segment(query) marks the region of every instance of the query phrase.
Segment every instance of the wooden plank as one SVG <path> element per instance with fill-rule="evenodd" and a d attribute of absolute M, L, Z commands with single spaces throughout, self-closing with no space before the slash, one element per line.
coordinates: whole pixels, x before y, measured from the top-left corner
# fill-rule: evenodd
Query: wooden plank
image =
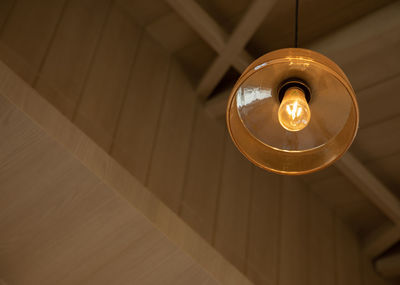
<path fill-rule="evenodd" d="M 251 178 L 252 166 L 239 152 L 235 147 L 229 138 L 227 138 L 225 148 L 224 162 L 220 192 L 216 221 L 216 226 L 214 244 L 215 248 L 236 267 L 243 272 L 245 266 L 246 250 L 247 244 L 248 218 L 250 204 L 251 182 Z"/>
<path fill-rule="evenodd" d="M 309 183 L 311 189 L 325 204 L 330 205 L 333 210 L 344 220 L 351 226 L 354 231 L 361 235 L 369 232 L 377 226 L 386 221 L 386 217 L 370 200 L 365 197 L 351 181 L 339 173 L 339 174 L 324 178 L 324 179 Z"/>
<path fill-rule="evenodd" d="M 247 249 L 247 255 L 246 274 L 254 284 L 278 284 L 279 260 L 280 223 L 281 189 L 281 183 L 282 179 L 280 176 L 266 172 L 253 166 L 254 170 L 252 185 L 252 194 L 249 222 Z"/>
<path fill-rule="evenodd" d="M 354 55 L 355 59 L 347 63 L 343 63 L 339 58 L 335 62 L 340 65 L 350 80 L 354 89 L 357 91 L 368 87 L 399 74 L 398 66 L 395 64 L 400 61 L 400 56 L 397 52 L 400 44 L 400 40 L 397 35 L 400 27 L 400 24 L 391 30 L 387 30 L 381 35 L 375 36 L 360 44 L 353 49 L 343 50 L 342 54 L 349 54 Z M 376 42 L 388 43 L 385 45 L 370 51 L 361 57 L 357 58 L 357 53 L 362 50 L 367 46 L 373 46 Z M 380 70 L 380 73 L 374 73 L 373 70 Z M 396 16 L 396 17 L 400 17 L 400 13 Z"/>
<path fill-rule="evenodd" d="M 0 39 L 1 43 L 0 48 L 0 58 L 28 82 L 32 83 L 41 65 L 58 23 L 65 4 L 65 0 L 43 0 L 39 6 L 37 2 L 28 0 L 17 1 L 4 26 Z"/>
<path fill-rule="evenodd" d="M 156 141 L 152 157 L 148 181 L 149 188 L 164 202 L 174 211 L 177 212 L 181 203 L 183 186 L 187 164 L 186 164 L 189 153 L 189 149 L 190 137 L 194 115 L 196 97 L 192 88 L 178 64 L 173 61 L 171 69 L 170 76 L 166 92 L 159 125 Z"/>
<path fill-rule="evenodd" d="M 400 240 L 400 228 L 397 226 L 395 226 L 391 223 L 386 223 L 372 232 L 364 238 L 362 242 L 363 246 L 363 250 L 367 257 L 372 259 L 378 256 L 384 252 L 397 242 Z"/>
<path fill-rule="evenodd" d="M 106 17 L 110 8 L 110 0 L 87 0 L 81 1 L 77 0 L 73 0 L 68 2 L 64 13 L 55 36 L 34 87 L 59 110 L 71 120 L 74 112 L 86 78 L 102 29 L 106 21 Z"/>
<path fill-rule="evenodd" d="M 166 237 L 157 236 L 152 233 L 148 233 L 139 238 L 143 241 L 146 240 L 146 244 L 151 245 L 157 258 L 149 258 L 149 251 L 138 242 L 129 244 L 125 249 L 117 254 L 115 258 L 109 260 L 98 269 L 95 273 L 90 275 L 85 282 L 87 284 L 124 284 L 128 283 L 133 284 L 162 284 L 167 282 L 171 284 L 188 284 L 187 282 L 200 285 L 209 280 L 189 256 L 181 255 L 177 249 L 172 247 L 167 247 L 168 241 Z M 168 268 L 164 265 L 168 262 Z M 215 281 L 210 284 L 218 284 Z"/>
<path fill-rule="evenodd" d="M 361 285 L 360 258 L 360 254 L 359 245 L 357 240 L 355 236 L 352 232 L 341 220 L 336 218 L 335 225 L 336 251 L 336 269 L 337 275 L 336 279 L 337 285 Z"/>
<path fill-rule="evenodd" d="M 369 115 L 364 116 L 360 116 L 360 128 L 362 129 L 371 125 L 394 117 L 400 115 L 399 108 L 397 107 L 400 103 L 400 99 L 396 92 L 393 92 L 397 86 L 400 86 L 400 73 L 399 75 L 388 79 L 378 83 L 370 87 L 363 89 L 357 93 L 357 97 L 359 106 L 361 113 Z M 385 94 L 385 98 L 383 101 L 381 94 Z"/>
<path fill-rule="evenodd" d="M 328 285 L 335 285 L 335 228 L 334 215 L 332 210 L 312 193 L 309 194 L 309 217 L 310 221 L 309 230 L 309 276 L 309 285 L 315 285 L 325 284 Z"/>
<path fill-rule="evenodd" d="M 135 51 L 139 43 L 141 31 L 121 9 L 115 6 L 112 11 L 103 35 L 88 77 L 74 117 L 74 123 L 79 127 L 103 148 L 108 151 L 111 145 L 118 118 L 125 95 L 127 85 L 135 55 Z"/>
<path fill-rule="evenodd" d="M 271 0 L 268 1 L 262 0 L 253 1 L 243 17 L 240 23 L 238 24 L 223 50 L 217 58 L 211 65 L 204 76 L 202 78 L 197 88 L 197 93 L 202 97 L 208 97 L 217 85 L 232 63 L 238 56 L 245 46 L 272 8 L 275 1 Z"/>
<path fill-rule="evenodd" d="M 197 34 L 175 13 L 171 11 L 171 12 L 159 18 L 155 21 L 150 24 L 146 27 L 146 31 L 169 52 L 174 53 L 187 46 L 191 44 L 200 40 Z M 171 31 L 173 31 L 174 36 L 171 38 Z"/>
<path fill-rule="evenodd" d="M 385 181 L 385 185 L 392 191 L 392 193 L 399 197 L 400 195 L 400 177 L 397 170 L 400 168 L 400 151 L 398 153 L 379 159 L 371 161 L 366 163 L 367 168 L 370 170 L 378 177 L 383 181 Z"/>
<path fill-rule="evenodd" d="M 143 183 L 144 183 L 148 174 L 152 151 L 154 146 L 156 133 L 166 86 L 170 59 L 167 53 L 146 34 L 142 39 L 138 51 L 137 58 L 130 76 L 129 84 L 126 93 L 126 98 L 122 107 L 121 113 L 111 151 L 111 155 Z"/>
<path fill-rule="evenodd" d="M 366 199 L 360 192 L 357 187 L 352 184 L 351 181 L 339 173 L 338 174 L 312 183 L 310 185 L 311 190 L 322 200 L 326 203 L 329 203 L 334 209 L 362 202 Z"/>
<path fill-rule="evenodd" d="M 309 46 L 313 49 L 329 56 L 334 60 L 342 64 L 361 58 L 373 50 L 391 43 L 393 43 L 394 38 L 385 36 L 388 31 L 394 32 L 400 25 L 399 15 L 400 15 L 400 3 L 393 3 L 382 8 L 366 16 L 359 19 L 329 35 L 327 35 Z M 354 53 L 345 53 L 346 50 L 351 50 L 356 52 Z M 369 41 L 369 40 L 375 38 L 379 38 L 379 41 Z M 364 45 L 367 41 L 370 45 Z"/>
<path fill-rule="evenodd" d="M 400 224 L 400 202 L 387 188 L 352 155 L 348 152 L 335 164 L 342 172 L 350 180 L 380 209 L 396 224 Z"/>
<path fill-rule="evenodd" d="M 284 177 L 283 182 L 281 227 L 280 250 L 280 255 L 279 284 L 284 285 L 295 284 L 304 285 L 309 284 L 309 267 L 310 261 L 308 256 L 309 250 L 309 194 L 299 180 L 295 177 Z"/>
<path fill-rule="evenodd" d="M 192 145 L 190 149 L 189 160 L 185 182 L 182 202 L 179 214 L 184 221 L 185 221 L 204 238 L 209 242 L 212 242 L 219 189 L 223 160 L 225 139 L 226 139 L 224 127 L 206 114 L 202 108 L 198 107 L 192 138 Z"/>
<path fill-rule="evenodd" d="M 195 1 L 193 0 L 164 0 L 201 36 L 218 54 L 222 53 L 228 40 L 228 36 L 226 33 L 210 15 Z M 240 57 L 233 59 L 233 65 L 240 73 L 248 66 L 247 62 L 251 57 L 246 51 L 240 51 Z"/>
<path fill-rule="evenodd" d="M 353 88 L 357 91 L 369 87 L 393 76 L 398 74 L 398 67 L 395 63 L 400 61 L 400 57 L 397 51 L 400 43 L 400 39 L 397 37 L 400 26 L 400 7 L 399 3 L 394 3 L 380 9 L 321 39 L 309 46 L 314 50 L 319 51 L 328 56 L 341 66 L 344 71 L 349 78 Z M 379 74 L 373 71 L 373 70 L 380 70 Z"/>
<path fill-rule="evenodd" d="M 385 121 L 374 124 L 366 128 L 360 129 L 354 142 L 352 148 L 352 152 L 362 161 L 369 161 L 392 155 L 400 152 L 400 137 L 398 130 L 400 127 L 400 113 L 398 115 Z"/>

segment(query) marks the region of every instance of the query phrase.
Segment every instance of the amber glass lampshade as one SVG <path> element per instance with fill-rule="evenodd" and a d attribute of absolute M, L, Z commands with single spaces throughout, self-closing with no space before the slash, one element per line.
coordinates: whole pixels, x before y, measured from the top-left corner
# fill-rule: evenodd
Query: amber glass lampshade
<path fill-rule="evenodd" d="M 354 91 L 344 72 L 333 62 L 326 57 L 314 51 L 296 48 L 289 48 L 271 52 L 255 60 L 244 72 L 235 85 L 231 93 L 227 108 L 227 126 L 233 140 L 238 149 L 252 162 L 261 168 L 282 174 L 298 175 L 313 172 L 328 166 L 344 154 L 351 144 L 357 132 L 359 117 L 358 107 Z"/>

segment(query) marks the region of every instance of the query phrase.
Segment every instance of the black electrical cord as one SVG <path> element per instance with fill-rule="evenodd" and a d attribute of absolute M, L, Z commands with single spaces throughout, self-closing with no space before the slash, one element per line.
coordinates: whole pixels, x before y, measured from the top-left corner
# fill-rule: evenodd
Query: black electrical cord
<path fill-rule="evenodd" d="M 294 45 L 296 49 L 298 46 L 298 16 L 299 4 L 299 0 L 296 0 L 295 5 L 295 40 Z"/>

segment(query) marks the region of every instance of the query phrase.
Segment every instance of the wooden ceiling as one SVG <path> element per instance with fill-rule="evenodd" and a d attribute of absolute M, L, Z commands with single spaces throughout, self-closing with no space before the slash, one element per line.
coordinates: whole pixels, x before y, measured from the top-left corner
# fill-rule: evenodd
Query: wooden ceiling
<path fill-rule="evenodd" d="M 400 197 L 400 177 L 397 172 L 400 167 L 400 137 L 399 133 L 400 99 L 399 93 L 400 79 L 400 46 L 399 21 L 395 19 L 399 9 L 393 0 L 340 0 L 336 1 L 300 0 L 299 25 L 299 38 L 300 46 L 308 47 L 314 46 L 318 49 L 318 43 L 338 33 L 346 34 L 347 28 L 352 26 L 359 30 L 361 40 L 355 43 L 351 43 L 351 35 L 331 43 L 332 48 L 327 48 L 326 43 L 322 50 L 342 67 L 350 79 L 357 93 L 361 112 L 360 129 L 351 151 L 363 165 L 391 191 Z M 152 36 L 179 60 L 192 80 L 194 85 L 198 84 L 218 54 L 199 34 L 192 29 L 193 24 L 165 3 L 172 1 L 153 0 L 146 10 L 155 12 L 145 20 L 132 13 L 133 17 L 138 19 Z M 367 198 L 359 190 L 349 179 L 333 166 L 323 171 L 303 178 L 315 192 L 349 222 L 358 233 L 362 236 L 388 221 L 385 215 Z M 293 45 L 294 7 L 295 0 L 276 1 L 276 2 L 247 44 L 246 49 L 252 57 L 256 57 L 268 51 Z M 240 0 L 236 1 L 220 0 L 197 0 L 196 2 L 222 29 L 227 35 L 232 34 L 251 4 L 251 1 Z M 229 88 L 239 74 L 231 68 L 214 91 Z M 365 21 L 364 26 L 357 27 L 358 23 L 385 8 L 394 12 L 386 18 L 382 14 L 380 22 Z M 132 2 L 120 0 L 121 5 L 126 5 L 127 11 L 133 11 Z M 223 100 L 217 108 L 225 105 Z"/>
<path fill-rule="evenodd" d="M 132 284 L 218 284 L 215 280 L 207 273 L 190 257 L 175 245 L 149 221 L 96 176 L 24 114 L 2 96 L 0 102 L 1 123 L 0 128 L 1 137 L 8 138 L 0 142 L 0 177 L 0 214 L 1 218 L 0 225 L 0 274 L 8 284 Z"/>
<path fill-rule="evenodd" d="M 0 62 L 0 136 L 4 138 L 0 142 L 0 244 L 0 284 L 183 284 L 209 285 L 214 284 L 251 284 L 248 280 L 142 185 L 136 179 L 120 166 L 66 118 L 57 111 L 5 65 Z"/>
<path fill-rule="evenodd" d="M 216 53 L 190 27 L 187 23 L 168 6 L 164 0 L 152 0 L 145 3 L 138 1 L 118 0 L 138 22 L 146 27 L 152 36 L 173 53 L 181 62 L 194 82 L 198 82 L 212 60 L 216 57 Z M 370 13 L 391 3 L 396 0 L 340 0 L 336 1 L 326 0 L 300 0 L 299 9 L 299 46 L 305 46 L 315 41 L 319 38 L 331 33 Z M 293 46 L 294 38 L 294 0 L 281 0 L 276 2 L 269 13 L 247 45 L 247 50 L 255 57 L 275 49 Z M 245 0 L 197 0 L 198 4 L 228 33 L 232 32 L 248 8 L 251 1 Z"/>
<path fill-rule="evenodd" d="M 361 118 L 359 134 L 350 151 L 356 158 L 356 166 L 373 178 L 358 184 L 352 172 L 333 166 L 320 172 L 303 177 L 310 189 L 326 202 L 358 232 L 361 237 L 373 237 L 378 243 L 390 236 L 392 242 L 398 241 L 400 228 L 395 226 L 388 219 L 400 226 L 400 212 L 392 216 L 387 214 L 394 211 L 400 207 L 396 197 L 382 198 L 374 190 L 384 190 L 387 194 L 393 193 L 399 197 L 400 179 L 398 172 L 400 161 L 399 109 L 400 59 L 400 2 L 392 4 L 390 0 L 350 1 L 334 1 L 302 0 L 300 4 L 300 44 L 321 51 L 336 61 L 344 70 L 349 77 L 357 93 L 361 111 Z M 259 11 L 266 14 L 257 25 L 245 25 L 244 31 L 255 29 L 255 32 L 242 33 L 242 37 L 237 36 L 233 44 L 229 46 L 229 36 L 234 34 L 242 19 L 251 9 L 256 1 L 204 0 L 200 1 L 184 0 L 117 0 L 117 6 L 124 8 L 123 15 L 128 14 L 171 54 L 178 59 L 195 86 L 202 81 L 217 60 L 227 66 L 219 70 L 222 78 L 218 78 L 218 86 L 203 94 L 203 98 L 214 96 L 214 99 L 222 99 L 216 108 L 221 116 L 225 104 L 223 95 L 216 92 L 231 87 L 232 82 L 236 79 L 242 67 L 254 57 L 273 49 L 293 45 L 293 9 L 294 1 L 276 1 L 269 11 Z M 0 277 L 4 277 L 6 281 L 15 280 L 15 284 L 27 276 L 42 278 L 44 274 L 39 274 L 44 267 L 51 266 L 56 272 L 64 257 L 71 261 L 75 260 L 58 246 L 68 243 L 68 247 L 73 247 L 69 236 L 60 237 L 60 244 L 53 245 L 61 254 L 60 264 L 53 262 L 55 258 L 43 246 L 46 238 L 53 234 L 48 227 L 45 236 L 39 236 L 37 227 L 21 239 L 15 238 L 25 233 L 23 228 L 27 223 L 29 231 L 29 219 L 37 217 L 50 225 L 56 225 L 57 219 L 61 219 L 59 211 L 66 207 L 68 213 L 76 209 L 86 218 L 90 227 L 93 217 L 91 213 L 97 213 L 95 204 L 93 208 L 83 209 L 74 204 L 61 205 L 60 209 L 54 209 L 39 199 L 41 195 L 47 195 L 57 201 L 66 199 L 74 201 L 76 193 L 65 192 L 71 198 L 54 196 L 46 187 L 55 187 L 59 184 L 46 185 L 46 181 L 40 180 L 41 186 L 34 198 L 21 201 L 13 205 L 3 205 L 3 217 L 17 217 L 22 215 L 22 208 L 18 208 L 18 203 L 25 203 L 23 208 L 32 205 L 37 211 L 25 222 L 16 223 L 15 230 L 9 221 L 5 220 L 2 231 L 9 232 L 4 243 L 12 255 L 24 258 L 19 248 L 25 246 L 24 241 L 32 236 L 37 248 L 28 248 L 31 258 L 26 260 L 34 262 L 41 257 L 36 267 L 31 268 L 26 276 L 19 276 L 19 272 L 10 268 L 24 268 L 28 265 L 22 262 L 23 267 L 13 267 L 18 260 L 5 258 L 11 264 L 3 264 L 8 271 L 0 271 Z M 84 167 L 69 173 L 69 166 L 61 165 L 46 160 L 46 154 L 31 148 L 38 144 L 56 154 L 54 143 L 37 137 L 41 130 L 35 129 L 30 138 L 18 133 L 9 136 L 16 140 L 14 147 L 20 147 L 19 152 L 24 153 L 32 152 L 34 156 L 28 163 L 38 167 L 37 171 L 45 171 L 50 174 L 58 169 L 67 176 L 62 179 L 80 187 L 85 181 L 69 179 L 71 173 L 79 178 L 79 174 L 86 171 Z M 212 41 L 207 41 L 198 30 L 193 30 L 193 23 L 196 19 L 184 18 L 171 3 L 185 4 L 193 2 L 204 12 L 204 16 L 210 16 L 218 30 L 209 31 L 211 36 L 219 35 L 220 48 L 215 48 Z M 103 72 L 104 77 L 97 78 L 92 86 L 93 102 L 106 93 L 111 95 L 120 85 L 119 79 L 127 77 L 128 63 L 125 59 L 130 58 L 135 42 L 133 38 L 140 37 L 139 29 L 126 29 L 122 38 L 129 38 L 129 45 L 119 54 L 118 61 L 124 68 L 114 79 L 112 92 L 96 84 L 108 76 L 108 72 Z M 15 161 L 15 165 L 8 163 L 0 175 L 4 175 L 2 191 L 10 197 L 14 194 L 12 189 L 24 182 L 18 171 L 24 164 L 24 158 L 19 158 L 20 153 L 4 146 L 3 161 Z M 174 216 L 164 209 L 156 211 L 152 208 L 150 214 L 156 220 L 165 214 L 168 218 L 167 222 L 160 222 L 160 227 L 167 227 L 167 232 L 174 237 L 174 227 L 168 228 Z M 118 209 L 122 209 L 122 214 L 114 217 L 104 217 L 111 225 L 136 216 L 136 213 L 124 216 L 124 207 L 118 199 L 111 197 L 106 198 L 115 202 Z M 52 126 L 60 136 L 67 140 L 74 137 L 67 132 L 61 134 L 65 129 L 56 128 L 53 120 L 40 113 L 40 109 L 34 111 L 38 118 L 42 118 L 42 123 Z M 93 188 L 76 188 L 82 190 L 82 195 L 88 195 L 88 199 L 94 203 L 101 194 L 103 185 L 99 185 Z M 101 152 L 92 153 L 81 149 L 81 144 L 85 145 L 86 139 L 70 147 L 84 157 L 103 157 Z M 74 222 L 80 217 L 72 215 L 67 220 L 82 239 L 89 235 Z M 32 52 L 26 43 L 32 40 L 30 32 L 27 37 L 15 37 L 23 40 L 18 43 L 28 55 L 40 53 L 38 51 Z M 97 251 L 108 247 L 101 242 L 92 244 L 89 237 L 87 247 L 95 255 Z M 183 262 L 194 270 L 194 275 L 202 276 L 199 282 L 209 282 L 191 261 Z M 44 43 L 52 37 L 44 24 L 40 31 L 48 31 L 40 34 L 44 39 L 38 37 L 37 42 Z M 109 162 L 89 169 L 102 177 L 105 166 L 109 167 Z M 110 44 L 100 58 L 113 58 L 114 46 Z M 0 2 L 0 12 L 12 9 L 11 1 Z M 14 28 L 19 29 L 18 19 L 23 19 L 27 9 L 12 22 Z M 30 108 L 36 104 L 27 97 L 20 101 Z M 113 39 L 118 26 L 108 31 L 106 39 Z M 36 80 L 34 72 L 22 76 L 29 82 Z M 377 237 L 368 233 L 378 229 L 379 234 L 383 224 L 386 230 Z M 8 136 L 10 132 L 7 126 L 11 117 L 5 117 L 4 131 Z M 234 53 L 239 45 L 244 46 L 248 53 L 241 51 L 239 56 Z M 52 167 L 41 169 L 41 157 Z M 126 198 L 134 201 L 143 199 L 141 191 L 137 196 Z M 138 208 L 154 207 L 155 202 L 144 203 Z M 61 153 L 66 163 L 70 160 L 75 164 L 74 158 Z M 201 264 L 212 271 L 214 267 L 206 260 Z M 92 230 L 101 232 L 103 228 L 96 223 Z M 34 63 L 39 67 L 43 63 L 38 55 Z M 196 237 L 185 232 L 185 237 L 190 236 L 190 245 Z M 87 252 L 76 258 L 83 263 Z M 4 37 L 14 39 L 12 29 Z M 173 282 L 178 282 L 173 274 L 166 277 Z M 113 177 L 115 184 L 122 185 L 121 179 Z M 27 146 L 17 139 L 31 142 L 33 146 Z M 187 242 L 181 242 L 180 247 L 190 247 Z M 57 2 L 55 11 L 61 10 L 61 4 Z M 225 58 L 221 57 L 226 49 L 230 52 Z M 212 100 L 208 100 L 204 104 L 207 110 Z M 6 17 L 5 11 L 3 17 L 0 13 L 0 24 Z M 46 46 L 42 44 L 40 54 L 45 52 Z M 141 62 L 145 67 L 147 58 L 143 57 Z M 104 280 L 108 280 L 106 275 L 116 273 L 111 271 L 105 274 Z M 5 114 L 12 114 L 7 109 L 5 101 Z M 149 283 L 154 282 L 150 273 L 148 281 Z M 115 260 L 123 265 L 127 260 Z M 180 259 L 176 263 L 171 256 L 171 264 L 178 264 Z M 130 179 L 128 183 L 122 179 L 126 185 L 134 183 Z M 113 259 L 103 261 L 111 265 Z M 98 280 L 82 274 L 94 282 Z M 115 98 L 108 96 L 111 102 L 115 102 Z M 370 181 L 374 182 L 372 186 L 365 185 Z M 365 195 L 366 191 L 377 196 Z M 55 27 L 57 19 L 52 19 Z M 106 63 L 111 64 L 115 60 L 110 60 Z M 36 21 L 32 15 L 31 22 Z M 163 173 L 162 166 L 158 172 Z M 56 63 L 54 70 L 59 69 Z M 63 56 L 53 56 L 57 59 Z M 117 236 L 114 241 L 120 241 Z M 46 1 L 49 5 L 54 2 Z M 124 274 L 129 275 L 128 269 Z M 34 177 L 35 172 L 29 174 Z M 202 28 L 207 30 L 208 25 Z M 129 234 L 135 233 L 128 230 Z M 47 255 L 42 258 L 42 253 Z M 118 22 L 123 26 L 124 22 Z M 242 39 L 248 37 L 248 41 Z M 82 48 L 80 44 L 75 46 Z M 63 279 L 59 276 L 54 278 Z"/>

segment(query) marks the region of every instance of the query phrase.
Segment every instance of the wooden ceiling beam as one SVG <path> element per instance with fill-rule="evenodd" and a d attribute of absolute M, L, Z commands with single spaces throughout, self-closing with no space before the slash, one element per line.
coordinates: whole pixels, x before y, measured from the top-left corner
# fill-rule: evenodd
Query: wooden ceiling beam
<path fill-rule="evenodd" d="M 368 198 L 392 221 L 397 225 L 400 225 L 400 202 L 394 194 L 377 178 L 357 159 L 348 151 L 342 158 L 335 163 L 335 166 Z"/>
<path fill-rule="evenodd" d="M 384 224 L 384 225 L 372 232 L 363 239 L 363 250 L 366 255 L 372 259 L 378 256 L 387 250 L 399 240 L 400 234 L 400 227 L 393 226 L 393 223 Z"/>
<path fill-rule="evenodd" d="M 200 96 L 204 98 L 208 97 L 227 71 L 231 65 L 240 54 L 243 49 L 267 15 L 275 2 L 274 0 L 255 0 L 248 9 L 240 22 L 235 29 L 228 41 L 225 47 L 206 72 L 198 85 L 197 92 Z M 252 57 L 248 57 L 245 62 L 243 59 L 243 66 L 248 66 L 247 61 Z"/>
<path fill-rule="evenodd" d="M 381 254 L 394 244 L 400 240 L 400 202 L 398 198 L 376 177 L 358 160 L 351 153 L 347 152 L 335 165 L 353 184 L 357 186 L 359 190 L 387 216 L 395 225 L 387 225 L 368 236 L 364 244 L 364 250 L 370 257 L 375 257 Z"/>
<path fill-rule="evenodd" d="M 262 22 L 272 7 L 276 0 L 255 0 L 251 5 L 241 21 L 237 26 L 230 38 L 222 28 L 218 25 L 214 19 L 210 16 L 193 0 L 165 0 L 218 54 L 220 55 L 214 61 L 200 82 L 197 89 L 198 94 L 202 97 L 208 97 L 212 91 L 221 79 L 231 65 L 241 73 L 247 67 L 249 61 L 251 62 L 252 58 L 247 52 L 243 50 L 248 41 Z"/>
<path fill-rule="evenodd" d="M 229 36 L 210 15 L 194 0 L 165 0 L 175 12 L 183 18 L 187 23 L 190 26 L 196 31 L 201 38 L 205 41 L 219 54 L 223 52 L 227 44 Z M 246 51 L 242 51 L 239 56 L 234 59 L 233 65 L 237 71 L 242 72 L 247 66 L 246 64 L 251 56 Z"/>
<path fill-rule="evenodd" d="M 357 186 L 360 191 L 392 221 L 395 225 L 387 225 L 368 236 L 364 242 L 364 250 L 367 254 L 369 256 L 373 258 L 381 254 L 394 244 L 400 240 L 400 202 L 398 198 L 375 176 L 357 159 L 348 151 L 335 165 L 353 184 Z"/>

